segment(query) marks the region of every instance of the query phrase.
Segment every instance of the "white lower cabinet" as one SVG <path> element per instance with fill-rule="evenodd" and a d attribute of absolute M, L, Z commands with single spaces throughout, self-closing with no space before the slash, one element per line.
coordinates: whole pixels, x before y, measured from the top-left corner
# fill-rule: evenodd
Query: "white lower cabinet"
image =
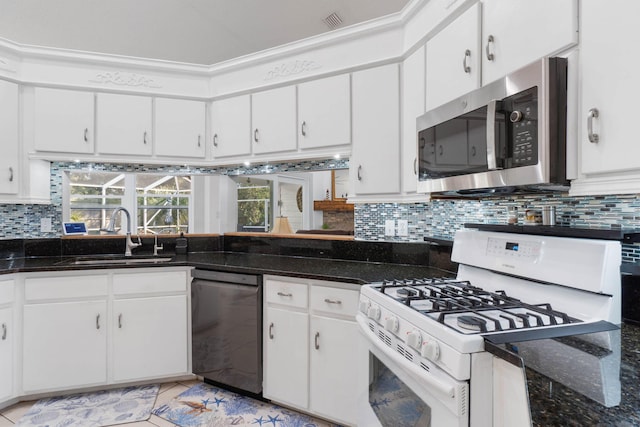
<path fill-rule="evenodd" d="M 264 396 L 272 400 L 345 425 L 356 425 L 356 370 L 355 350 L 358 332 L 355 320 L 359 292 L 355 285 L 295 278 L 266 276 L 264 282 L 265 286 L 264 335 Z"/>
<path fill-rule="evenodd" d="M 186 374 L 188 369 L 187 352 L 187 295 L 175 295 L 160 297 L 138 298 L 114 301 L 113 308 L 113 380 L 118 381 L 161 377 L 173 374 Z"/>
<path fill-rule="evenodd" d="M 265 321 L 267 338 L 264 349 L 265 353 L 264 378 L 264 396 L 274 400 L 301 408 L 308 408 L 308 381 L 307 376 L 309 367 L 308 354 L 308 346 L 300 344 L 308 342 L 308 336 L 309 318 L 306 312 L 302 313 L 280 308 L 269 307 L 266 311 L 267 323 Z"/>
<path fill-rule="evenodd" d="M 22 387 L 24 394 L 39 392 L 81 388 L 93 386 L 186 375 L 191 372 L 188 285 L 188 272 L 186 268 L 167 268 L 108 270 L 38 274 L 29 275 L 24 281 L 23 330 L 22 358 L 23 362 Z"/>
<path fill-rule="evenodd" d="M 5 280 L 0 282 L 0 380 L 0 403 L 13 397 L 14 393 L 14 376 L 15 362 L 14 358 L 16 329 L 13 320 L 13 306 L 14 284 L 13 280 Z"/>
<path fill-rule="evenodd" d="M 26 392 L 73 388 L 77 387 L 104 384 L 107 378 L 107 332 L 106 323 L 107 303 L 105 299 L 67 302 L 28 304 L 24 306 L 23 365 L 23 387 Z"/>

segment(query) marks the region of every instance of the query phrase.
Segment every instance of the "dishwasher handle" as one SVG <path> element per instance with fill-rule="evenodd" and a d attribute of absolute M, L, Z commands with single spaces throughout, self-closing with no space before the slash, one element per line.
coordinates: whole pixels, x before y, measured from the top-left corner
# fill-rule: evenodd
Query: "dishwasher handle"
<path fill-rule="evenodd" d="M 196 269 L 192 271 L 192 279 L 199 279 L 209 281 L 220 282 L 253 286 L 260 286 L 262 281 L 262 276 L 258 275 L 228 272 L 200 269 Z"/>

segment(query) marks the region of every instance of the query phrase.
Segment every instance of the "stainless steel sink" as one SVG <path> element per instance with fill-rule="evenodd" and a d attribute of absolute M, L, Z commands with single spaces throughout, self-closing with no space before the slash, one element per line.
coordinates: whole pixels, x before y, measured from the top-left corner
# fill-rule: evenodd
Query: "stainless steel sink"
<path fill-rule="evenodd" d="M 71 260 L 70 264 L 75 265 L 120 265 L 143 264 L 155 264 L 168 262 L 173 259 L 169 257 L 119 257 L 115 258 L 111 257 L 99 257 L 93 258 L 83 257 Z"/>

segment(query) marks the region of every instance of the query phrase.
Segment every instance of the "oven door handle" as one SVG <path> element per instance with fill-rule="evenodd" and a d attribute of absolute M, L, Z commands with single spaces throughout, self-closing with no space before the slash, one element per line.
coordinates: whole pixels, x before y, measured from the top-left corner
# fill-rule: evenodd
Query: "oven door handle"
<path fill-rule="evenodd" d="M 376 336 L 368 327 L 365 321 L 360 318 L 358 315 L 356 319 L 362 332 L 364 333 L 369 342 L 388 357 L 398 364 L 412 375 L 428 383 L 430 390 L 435 390 L 450 398 L 455 398 L 455 387 L 435 378 L 426 371 L 413 364 L 400 355 L 384 345 L 380 344 Z"/>

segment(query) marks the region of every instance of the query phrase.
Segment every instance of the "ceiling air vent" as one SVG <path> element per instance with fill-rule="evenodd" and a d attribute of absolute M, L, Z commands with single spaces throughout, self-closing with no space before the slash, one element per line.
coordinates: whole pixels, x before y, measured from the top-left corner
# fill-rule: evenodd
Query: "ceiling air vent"
<path fill-rule="evenodd" d="M 325 18 L 324 18 L 323 22 L 328 26 L 331 31 L 341 25 L 343 21 L 342 20 L 338 14 L 334 12 Z"/>

